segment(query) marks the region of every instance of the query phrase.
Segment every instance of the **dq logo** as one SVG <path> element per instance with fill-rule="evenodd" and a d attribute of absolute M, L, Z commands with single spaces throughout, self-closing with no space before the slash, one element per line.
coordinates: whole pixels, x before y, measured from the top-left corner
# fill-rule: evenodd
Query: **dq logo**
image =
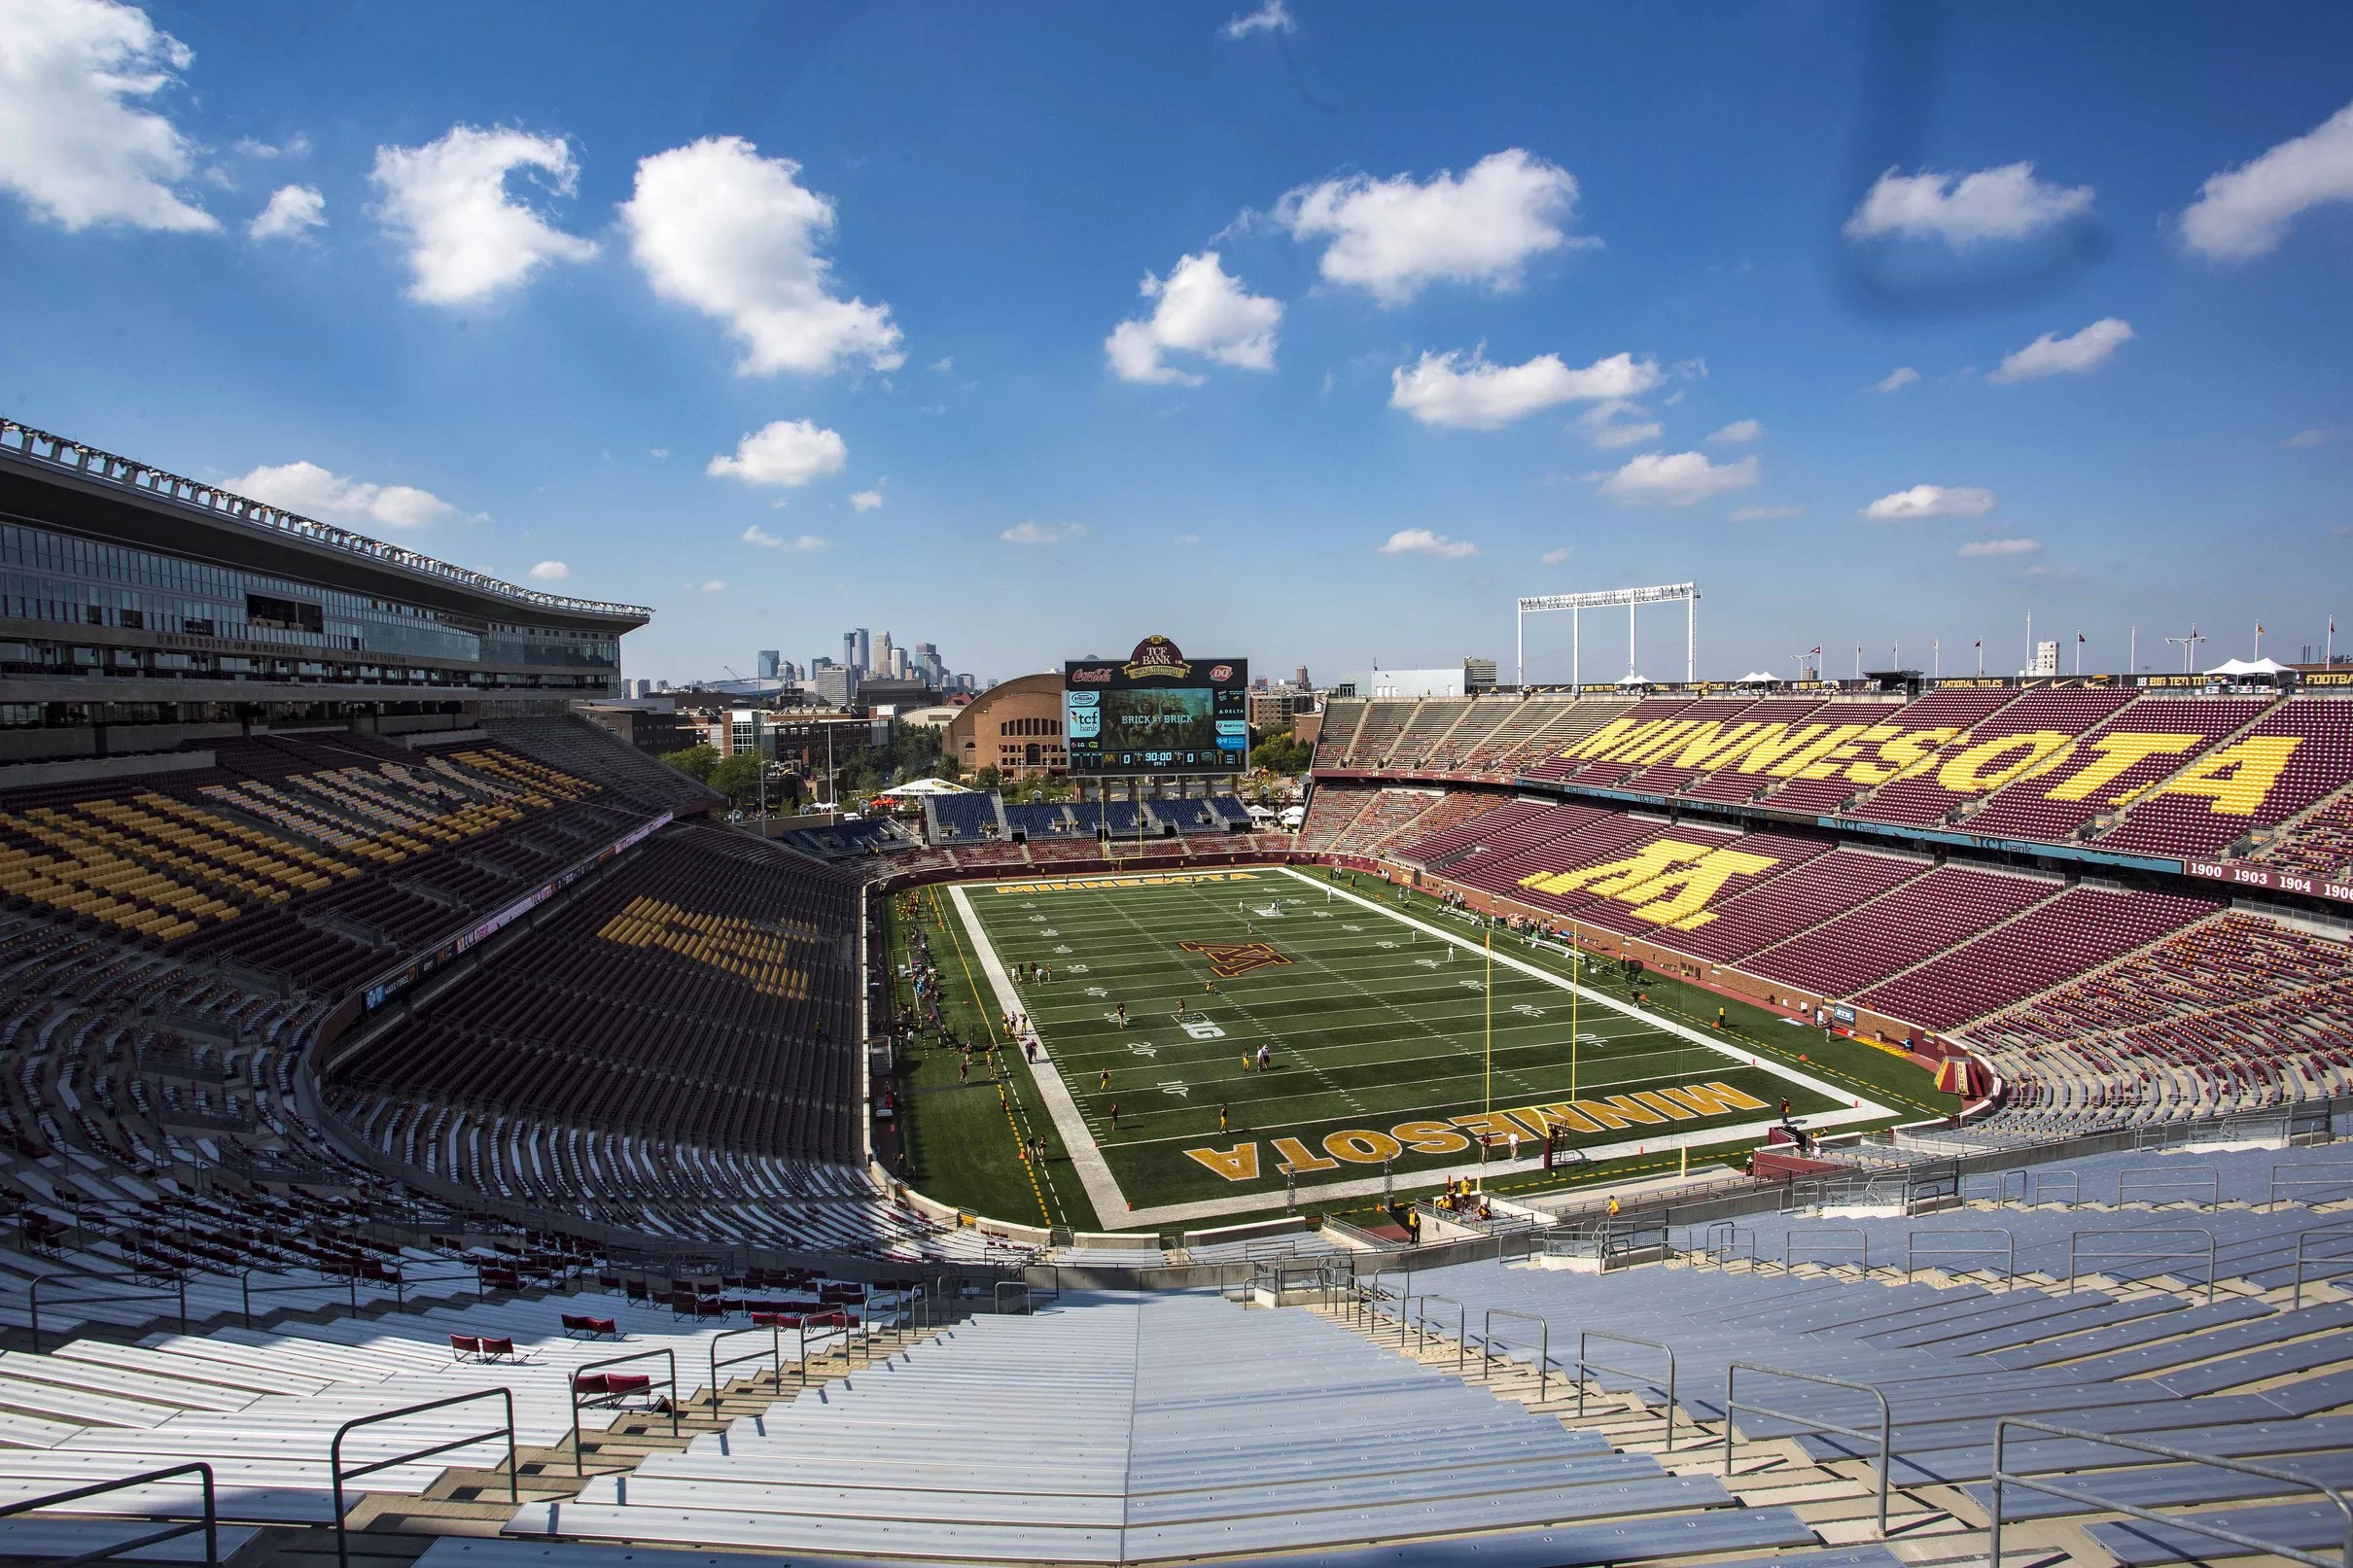
<path fill-rule="evenodd" d="M 1211 960 L 1212 971 L 1217 978 L 1230 979 L 1262 967 L 1290 964 L 1294 961 L 1264 942 L 1223 944 L 1183 941 L 1178 944 L 1181 949 L 1203 955 Z"/>

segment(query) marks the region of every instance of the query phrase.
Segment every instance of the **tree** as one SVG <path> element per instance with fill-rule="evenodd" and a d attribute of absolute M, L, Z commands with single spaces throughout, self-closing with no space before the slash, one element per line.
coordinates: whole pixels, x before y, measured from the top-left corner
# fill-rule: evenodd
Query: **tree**
<path fill-rule="evenodd" d="M 1001 787 L 1001 780 L 1000 771 L 994 763 L 980 767 L 975 773 L 972 782 L 972 787 L 983 792 L 997 790 Z"/>
<path fill-rule="evenodd" d="M 740 807 L 755 802 L 758 794 L 760 774 L 758 759 L 751 752 L 739 752 L 719 761 L 706 782 Z"/>
<path fill-rule="evenodd" d="M 721 759 L 714 747 L 704 744 L 662 754 L 660 760 L 701 783 L 709 784 Z"/>
<path fill-rule="evenodd" d="M 1255 746 L 1249 754 L 1252 765 L 1269 773 L 1292 776 L 1305 772 L 1312 761 L 1313 748 L 1288 731 L 1269 735 Z"/>

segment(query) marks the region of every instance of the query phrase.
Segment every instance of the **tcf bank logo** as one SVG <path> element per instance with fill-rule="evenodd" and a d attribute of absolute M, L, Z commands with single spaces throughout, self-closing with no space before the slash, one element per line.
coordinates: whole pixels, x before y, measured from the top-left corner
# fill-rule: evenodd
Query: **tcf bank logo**
<path fill-rule="evenodd" d="M 1183 679 L 1190 672 L 1191 666 L 1184 661 L 1178 647 L 1165 636 L 1153 635 L 1137 645 L 1124 671 L 1129 679 Z"/>
<path fill-rule="evenodd" d="M 1212 683 L 1220 684 L 1230 681 L 1235 674 L 1231 664 L 1217 664 L 1209 671 L 1209 678 Z"/>
<path fill-rule="evenodd" d="M 1111 679 L 1112 671 L 1106 667 L 1098 667 L 1073 670 L 1070 674 L 1069 679 L 1071 682 L 1080 684 L 1107 684 Z"/>

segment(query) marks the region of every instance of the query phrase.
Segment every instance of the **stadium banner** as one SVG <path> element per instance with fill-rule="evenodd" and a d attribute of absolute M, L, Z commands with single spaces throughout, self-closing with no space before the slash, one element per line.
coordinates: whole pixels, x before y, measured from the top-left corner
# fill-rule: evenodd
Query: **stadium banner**
<path fill-rule="evenodd" d="M 1239 774 L 1248 765 L 1247 661 L 1240 658 L 1188 659 L 1171 639 L 1154 634 L 1137 645 L 1126 660 L 1090 659 L 1066 663 L 1064 698 L 1065 743 L 1073 778 Z"/>
<path fill-rule="evenodd" d="M 2308 876 L 2274 867 L 2244 863 L 2187 861 L 2183 866 L 2188 876 L 2265 890 L 2302 895 L 2353 905 L 2353 869 L 2333 878 Z"/>

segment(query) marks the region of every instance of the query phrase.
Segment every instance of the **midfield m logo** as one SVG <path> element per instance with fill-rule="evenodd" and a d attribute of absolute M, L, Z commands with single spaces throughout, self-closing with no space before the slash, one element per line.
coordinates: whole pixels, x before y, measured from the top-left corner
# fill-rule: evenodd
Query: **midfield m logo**
<path fill-rule="evenodd" d="M 1230 979 L 1262 967 L 1290 964 L 1294 961 L 1264 942 L 1225 944 L 1183 941 L 1176 944 L 1183 950 L 1200 954 L 1210 959 L 1213 974 L 1218 978 Z"/>

